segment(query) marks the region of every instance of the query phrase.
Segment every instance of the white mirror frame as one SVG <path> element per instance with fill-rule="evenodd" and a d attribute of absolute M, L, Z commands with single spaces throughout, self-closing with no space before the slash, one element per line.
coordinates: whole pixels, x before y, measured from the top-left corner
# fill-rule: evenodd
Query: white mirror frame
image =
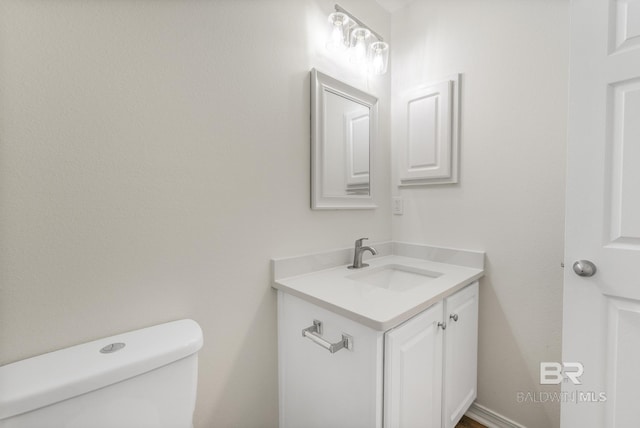
<path fill-rule="evenodd" d="M 377 208 L 373 198 L 373 177 L 373 157 L 377 134 L 378 98 L 318 71 L 314 67 L 311 71 L 311 208 L 318 210 L 353 209 L 372 209 Z M 325 95 L 326 91 L 353 101 L 369 108 L 369 195 L 350 195 L 330 197 L 323 195 L 323 180 L 322 173 L 325 160 L 323 156 L 325 148 L 324 132 L 325 114 Z"/>

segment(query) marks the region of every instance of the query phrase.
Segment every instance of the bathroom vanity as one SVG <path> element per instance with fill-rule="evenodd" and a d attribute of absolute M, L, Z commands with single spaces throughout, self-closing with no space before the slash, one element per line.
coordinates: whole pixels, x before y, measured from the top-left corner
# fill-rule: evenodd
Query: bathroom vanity
<path fill-rule="evenodd" d="M 369 267 L 358 269 L 346 269 L 351 251 L 345 250 L 273 261 L 274 286 L 278 291 L 279 390 L 281 427 L 416 427 L 453 428 L 476 397 L 478 280 L 483 274 L 484 253 L 445 249 L 395 242 L 375 245 L 380 256 L 367 259 Z"/>

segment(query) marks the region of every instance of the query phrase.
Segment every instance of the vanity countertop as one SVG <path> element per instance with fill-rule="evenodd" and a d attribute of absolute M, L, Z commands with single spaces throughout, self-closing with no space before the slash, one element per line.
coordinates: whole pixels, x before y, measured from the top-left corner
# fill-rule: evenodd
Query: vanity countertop
<path fill-rule="evenodd" d="M 365 261 L 371 266 L 356 270 L 347 269 L 347 264 L 298 275 L 274 279 L 272 287 L 311 302 L 376 330 L 383 331 L 393 328 L 483 276 L 484 269 L 397 255 L 378 256 Z M 438 273 L 438 277 L 427 277 L 423 285 L 415 285 L 403 290 L 396 290 L 370 284 L 360 278 L 367 276 L 367 272 L 372 274 L 397 266 L 411 275 L 410 271 Z"/>

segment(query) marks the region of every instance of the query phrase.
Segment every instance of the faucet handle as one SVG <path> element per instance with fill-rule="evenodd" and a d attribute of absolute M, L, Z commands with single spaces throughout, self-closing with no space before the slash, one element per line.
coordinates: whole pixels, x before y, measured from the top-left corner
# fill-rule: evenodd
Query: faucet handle
<path fill-rule="evenodd" d="M 370 239 L 368 238 L 360 238 L 355 241 L 355 246 L 357 247 L 361 247 L 363 245 L 363 241 L 366 240 Z"/>

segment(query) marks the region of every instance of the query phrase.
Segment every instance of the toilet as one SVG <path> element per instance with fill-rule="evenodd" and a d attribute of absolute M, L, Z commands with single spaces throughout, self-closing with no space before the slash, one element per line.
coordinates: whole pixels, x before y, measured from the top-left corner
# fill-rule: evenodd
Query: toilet
<path fill-rule="evenodd" d="M 185 319 L 138 330 L 82 344 L 20 361 L 0 367 L 0 428 L 192 428 L 196 396 L 198 361 L 197 354 L 203 343 L 202 329 L 195 321 Z"/>

